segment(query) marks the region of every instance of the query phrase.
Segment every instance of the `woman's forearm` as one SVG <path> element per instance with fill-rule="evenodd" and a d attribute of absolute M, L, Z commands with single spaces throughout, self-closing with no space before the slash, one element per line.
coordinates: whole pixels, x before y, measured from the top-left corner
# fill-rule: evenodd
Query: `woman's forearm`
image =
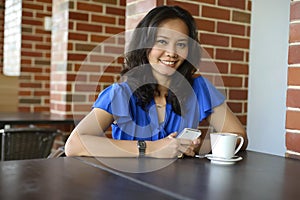
<path fill-rule="evenodd" d="M 138 156 L 138 149 L 135 141 L 116 140 L 108 138 L 104 136 L 86 135 L 82 134 L 80 135 L 77 133 L 72 133 L 72 136 L 68 140 L 65 147 L 67 157 L 68 156 L 85 156 L 108 157 L 134 157 Z"/>

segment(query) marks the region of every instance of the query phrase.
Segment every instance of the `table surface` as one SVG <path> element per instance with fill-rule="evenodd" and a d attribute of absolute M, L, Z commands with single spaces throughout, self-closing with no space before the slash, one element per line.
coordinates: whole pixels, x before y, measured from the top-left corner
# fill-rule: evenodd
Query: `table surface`
<path fill-rule="evenodd" d="M 74 119 L 56 115 L 50 114 L 41 113 L 21 112 L 0 112 L 0 128 L 3 128 L 6 124 L 11 125 L 31 124 L 62 124 L 73 125 L 74 123 Z"/>
<path fill-rule="evenodd" d="M 292 159 L 249 151 L 238 153 L 244 159 L 232 165 L 222 165 L 212 164 L 207 158 L 187 158 L 174 160 L 154 159 L 120 158 L 106 158 L 70 157 L 50 159 L 14 161 L 8 161 L 0 162 L 0 199 L 109 199 L 203 199 L 207 200 L 262 199 L 280 200 L 285 199 L 297 199 L 300 195 L 300 161 Z"/>

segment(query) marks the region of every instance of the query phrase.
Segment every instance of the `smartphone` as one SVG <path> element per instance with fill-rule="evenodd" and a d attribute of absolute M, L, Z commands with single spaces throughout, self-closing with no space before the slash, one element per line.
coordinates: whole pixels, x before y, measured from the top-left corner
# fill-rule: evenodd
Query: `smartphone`
<path fill-rule="evenodd" d="M 194 140 L 198 138 L 201 134 L 201 131 L 197 129 L 189 128 L 184 128 L 182 132 L 177 136 L 177 138 L 181 138 L 185 139 Z"/>

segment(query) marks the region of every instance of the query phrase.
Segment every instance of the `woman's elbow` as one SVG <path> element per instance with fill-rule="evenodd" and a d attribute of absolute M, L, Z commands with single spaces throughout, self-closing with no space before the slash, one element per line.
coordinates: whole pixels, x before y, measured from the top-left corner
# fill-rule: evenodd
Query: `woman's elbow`
<path fill-rule="evenodd" d="M 72 133 L 66 142 L 65 147 L 65 152 L 66 156 L 80 156 L 84 155 L 83 148 L 82 148 L 80 139 L 77 133 Z"/>

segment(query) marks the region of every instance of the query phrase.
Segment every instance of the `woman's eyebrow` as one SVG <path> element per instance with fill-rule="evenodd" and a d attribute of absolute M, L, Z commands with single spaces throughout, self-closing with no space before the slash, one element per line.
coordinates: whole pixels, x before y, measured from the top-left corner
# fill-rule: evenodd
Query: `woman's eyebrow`
<path fill-rule="evenodd" d="M 170 39 L 170 37 L 162 35 L 157 35 L 157 39 L 158 38 Z M 181 38 L 176 41 L 188 41 L 188 38 Z"/>

